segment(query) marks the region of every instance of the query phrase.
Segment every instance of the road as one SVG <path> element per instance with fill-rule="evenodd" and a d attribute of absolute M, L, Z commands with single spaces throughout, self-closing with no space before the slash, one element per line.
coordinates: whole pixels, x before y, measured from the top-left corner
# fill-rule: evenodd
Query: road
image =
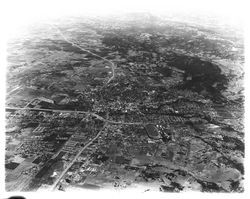
<path fill-rule="evenodd" d="M 68 43 L 75 47 L 76 47 L 84 52 L 86 52 L 103 60 L 109 63 L 110 63 L 112 71 L 112 75 L 108 80 L 106 84 L 110 83 L 114 78 L 115 76 L 115 71 L 116 65 L 111 61 L 103 57 L 88 50 L 78 45 L 67 39 L 61 31 L 56 25 L 52 24 L 50 24 L 53 28 L 57 30 L 61 37 Z"/>
<path fill-rule="evenodd" d="M 49 109 L 35 108 L 23 107 L 25 108 L 17 107 L 5 107 L 6 112 L 7 111 L 16 110 L 24 110 L 37 111 L 52 112 L 69 113 L 82 113 L 88 115 L 90 115 L 98 119 L 107 123 L 121 125 L 141 125 L 152 124 L 152 123 L 134 122 L 123 122 L 110 120 L 106 119 L 99 115 L 95 113 L 91 112 L 82 111 L 72 110 L 65 110 Z"/>
<path fill-rule="evenodd" d="M 8 96 L 9 95 L 20 88 L 22 86 L 18 86 L 14 88 L 6 94 Z"/>
<path fill-rule="evenodd" d="M 55 190 L 58 184 L 67 172 L 76 161 L 83 151 L 93 143 L 93 141 L 95 141 L 101 134 L 106 127 L 107 126 L 106 124 L 108 123 L 105 123 L 103 127 L 94 138 L 83 147 L 81 148 L 74 158 L 70 163 L 63 171 L 56 181 L 53 184 L 51 188 L 52 191 Z"/>
<path fill-rule="evenodd" d="M 74 158 L 61 174 L 52 186 L 52 190 L 55 190 L 58 184 L 77 159 L 86 148 L 92 144 L 94 140 L 95 140 L 100 136 L 107 124 L 108 123 L 112 124 L 131 125 L 145 125 L 144 123 L 138 122 L 128 123 L 108 120 L 94 113 L 82 111 L 64 110 L 47 109 L 33 108 L 29 108 L 27 103 L 27 105 L 23 108 L 15 107 L 5 107 L 6 111 L 15 110 L 22 110 L 41 111 L 55 112 L 76 113 L 82 113 L 84 114 L 93 116 L 100 120 L 104 121 L 105 123 L 104 127 L 100 130 L 98 134 L 88 143 L 83 147 L 82 147 Z M 76 47 L 84 52 L 86 52 L 103 60 L 109 63 L 111 66 L 112 71 L 112 75 L 105 84 L 106 85 L 110 83 L 115 77 L 115 71 L 116 65 L 111 61 L 80 46 L 74 43 L 67 39 L 58 27 L 52 24 L 50 24 L 53 28 L 57 30 L 62 38 L 68 43 L 75 47 Z M 14 89 L 10 92 L 12 92 L 16 89 Z"/>

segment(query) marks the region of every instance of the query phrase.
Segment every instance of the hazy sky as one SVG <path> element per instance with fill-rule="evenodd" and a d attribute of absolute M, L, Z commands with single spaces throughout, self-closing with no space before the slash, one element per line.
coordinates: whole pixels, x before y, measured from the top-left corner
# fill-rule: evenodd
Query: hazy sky
<path fill-rule="evenodd" d="M 181 13 L 185 12 L 188 13 L 201 14 L 208 13 L 211 15 L 215 14 L 220 16 L 232 18 L 233 21 L 243 17 L 244 10 L 246 7 L 244 4 L 245 0 L 170 0 L 106 0 L 8 0 L 5 4 L 5 19 L 12 23 L 19 24 L 46 17 L 67 15 L 90 14 L 98 15 L 122 13 L 127 12 L 150 12 L 154 14 L 174 13 Z"/>

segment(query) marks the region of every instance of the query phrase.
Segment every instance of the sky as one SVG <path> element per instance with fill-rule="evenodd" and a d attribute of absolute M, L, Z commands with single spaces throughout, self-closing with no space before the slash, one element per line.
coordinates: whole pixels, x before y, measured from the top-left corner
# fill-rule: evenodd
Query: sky
<path fill-rule="evenodd" d="M 174 13 L 184 13 L 182 12 L 197 14 L 202 14 L 207 13 L 211 15 L 218 15 L 230 18 L 234 20 L 242 19 L 246 8 L 245 4 L 246 0 L 170 0 L 99 0 L 6 0 L 5 3 L 4 13 L 6 21 L 8 25 L 18 25 L 49 17 L 55 17 L 67 15 L 77 15 L 81 14 L 92 15 L 103 15 L 130 12 L 150 12 L 154 14 Z"/>

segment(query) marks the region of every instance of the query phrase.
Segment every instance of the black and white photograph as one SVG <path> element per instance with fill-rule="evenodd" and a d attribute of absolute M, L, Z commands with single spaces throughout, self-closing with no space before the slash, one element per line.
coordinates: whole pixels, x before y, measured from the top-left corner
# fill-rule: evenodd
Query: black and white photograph
<path fill-rule="evenodd" d="M 112 193 L 117 194 L 136 193 L 144 197 L 145 195 L 169 197 L 170 193 L 180 194 L 184 198 L 186 193 L 200 193 L 204 194 L 225 193 L 236 194 L 241 198 L 247 192 L 245 150 L 247 120 L 245 120 L 245 86 L 246 64 L 244 19 L 245 1 L 198 1 L 194 0 L 186 1 L 135 1 L 94 0 L 90 1 L 39 1 L 6 1 L 5 13 L 4 44 L 1 48 L 2 90 L 1 145 L 2 173 L 1 188 L 4 194 L 2 198 L 20 197 L 29 198 L 26 194 L 65 194 L 76 193 L 83 198 L 93 194 Z"/>

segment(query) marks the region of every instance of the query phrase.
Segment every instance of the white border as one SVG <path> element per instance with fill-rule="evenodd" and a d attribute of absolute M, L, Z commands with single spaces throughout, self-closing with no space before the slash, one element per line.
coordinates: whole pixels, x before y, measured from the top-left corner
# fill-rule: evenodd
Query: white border
<path fill-rule="evenodd" d="M 133 197 L 163 197 L 165 198 L 171 196 L 175 198 L 190 197 L 197 197 L 207 198 L 214 197 L 247 198 L 249 187 L 248 179 L 249 173 L 248 171 L 249 165 L 248 147 L 249 139 L 248 131 L 250 123 L 248 122 L 249 102 L 249 94 L 248 80 L 250 80 L 249 71 L 249 38 L 250 32 L 247 23 L 247 19 L 249 19 L 247 8 L 249 8 L 246 0 L 173 0 L 128 0 L 124 1 L 118 0 L 38 0 L 10 0 L 5 2 L 0 7 L 2 7 L 1 16 L 2 21 L 0 51 L 1 60 L 0 87 L 2 94 L 0 97 L 2 109 L 0 116 L 1 132 L 0 136 L 1 144 L 0 155 L 1 159 L 0 166 L 1 170 L 0 175 L 0 198 L 6 198 L 15 195 L 25 196 L 27 198 L 57 198 L 55 197 L 65 198 L 108 197 Z M 134 192 L 117 192 L 105 191 L 84 193 L 80 192 L 70 192 L 59 193 L 37 192 L 31 193 L 5 192 L 4 183 L 5 176 L 4 175 L 4 142 L 5 138 L 4 134 L 5 130 L 4 118 L 5 84 L 5 56 L 5 42 L 8 36 L 12 34 L 16 27 L 49 17 L 71 14 L 75 14 L 84 12 L 87 15 L 102 15 L 115 13 L 131 12 L 147 12 L 158 13 L 171 12 L 175 13 L 182 12 L 215 14 L 230 19 L 231 23 L 235 25 L 245 25 L 245 38 L 246 48 L 245 53 L 246 57 L 245 70 L 246 75 L 245 78 L 246 97 L 245 110 L 245 127 L 246 153 L 245 168 L 246 172 L 245 191 L 243 194 L 220 194 L 188 193 L 172 194 L 148 192 L 141 194 Z"/>

